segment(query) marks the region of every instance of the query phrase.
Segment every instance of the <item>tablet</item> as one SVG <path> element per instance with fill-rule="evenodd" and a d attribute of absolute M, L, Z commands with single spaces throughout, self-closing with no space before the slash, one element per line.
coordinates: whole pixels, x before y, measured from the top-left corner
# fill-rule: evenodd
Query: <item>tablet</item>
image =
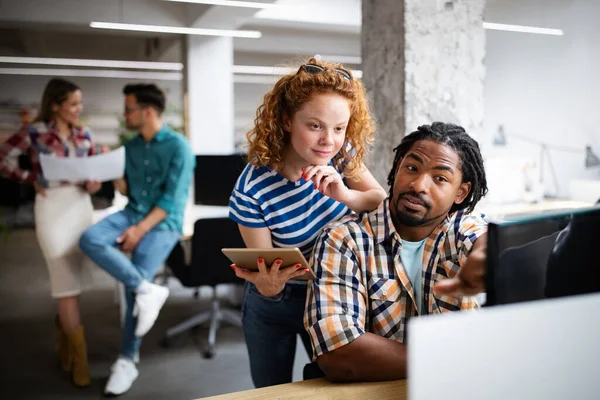
<path fill-rule="evenodd" d="M 316 278 L 308 263 L 301 252 L 298 248 L 222 248 L 223 254 L 229 258 L 233 263 L 242 268 L 253 271 L 258 271 L 257 259 L 261 257 L 265 260 L 265 265 L 270 266 L 278 258 L 282 260 L 283 267 L 300 263 L 304 268 L 311 271 L 294 279 L 301 280 L 307 280 Z"/>

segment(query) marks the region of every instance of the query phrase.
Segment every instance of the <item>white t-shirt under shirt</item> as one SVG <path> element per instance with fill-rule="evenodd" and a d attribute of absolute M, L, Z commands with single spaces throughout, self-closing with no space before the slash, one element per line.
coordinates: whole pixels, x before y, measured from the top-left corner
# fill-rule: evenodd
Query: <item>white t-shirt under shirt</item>
<path fill-rule="evenodd" d="M 289 181 L 268 166 L 258 167 L 248 164 L 238 179 L 236 183 L 229 202 L 229 217 L 238 224 L 252 228 L 268 227 L 271 231 L 272 243 L 274 247 L 299 248 L 307 260 L 310 258 L 316 239 L 326 225 L 351 213 L 350 209 L 344 204 L 324 195 L 314 188 L 314 182 L 301 179 L 296 182 Z"/>
<path fill-rule="evenodd" d="M 424 313 L 422 294 L 422 279 L 423 263 L 424 247 L 427 237 L 421 241 L 417 242 L 411 242 L 401 239 L 401 243 L 400 256 L 405 270 L 411 283 L 416 300 L 418 310 L 420 314 Z"/>

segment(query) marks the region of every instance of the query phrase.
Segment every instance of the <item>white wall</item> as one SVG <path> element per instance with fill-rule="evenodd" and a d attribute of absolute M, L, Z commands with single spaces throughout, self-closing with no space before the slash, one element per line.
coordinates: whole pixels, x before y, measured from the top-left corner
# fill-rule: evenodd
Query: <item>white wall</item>
<path fill-rule="evenodd" d="M 565 36 L 551 36 L 493 31 L 487 30 L 487 70 L 484 91 L 485 117 L 485 136 L 481 142 L 486 157 L 506 155 L 528 157 L 539 162 L 540 147 L 509 137 L 511 133 L 524 136 L 550 144 L 573 147 L 582 150 L 581 154 L 559 151 L 549 151 L 559 183 L 559 192 L 555 193 L 548 164 L 544 165 L 546 193 L 568 196 L 569 180 L 583 178 L 600 178 L 600 169 L 585 170 L 583 149 L 586 144 L 592 145 L 596 154 L 600 153 L 600 130 L 598 126 L 600 99 L 600 80 L 597 73 L 600 62 L 600 1 L 574 0 L 488 0 L 485 19 L 490 22 L 528 25 L 564 29 Z M 504 149 L 491 146 L 493 136 L 499 124 L 504 125 L 509 143 Z"/>

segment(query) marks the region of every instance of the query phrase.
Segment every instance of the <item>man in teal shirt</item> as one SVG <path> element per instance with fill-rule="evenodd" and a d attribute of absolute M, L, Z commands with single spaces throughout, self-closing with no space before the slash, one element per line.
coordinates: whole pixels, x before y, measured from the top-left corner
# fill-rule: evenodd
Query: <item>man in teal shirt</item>
<path fill-rule="evenodd" d="M 168 289 L 151 282 L 155 272 L 168 256 L 177 242 L 182 231 L 184 211 L 195 163 L 193 154 L 185 138 L 167 127 L 160 119 L 165 107 L 165 94 L 153 84 L 137 84 L 124 87 L 125 101 L 124 115 L 127 128 L 140 132 L 125 145 L 126 154 L 125 177 L 113 182 L 117 190 L 128 197 L 128 204 L 124 210 L 107 217 L 86 230 L 80 240 L 80 247 L 95 263 L 125 285 L 127 308 L 125 318 L 124 333 L 119 357 L 113 366 L 105 390 L 106 395 L 119 395 L 127 392 L 138 375 L 137 364 L 141 339 L 152 326 L 169 294 Z M 131 258 L 127 257 L 123 252 L 131 252 Z"/>

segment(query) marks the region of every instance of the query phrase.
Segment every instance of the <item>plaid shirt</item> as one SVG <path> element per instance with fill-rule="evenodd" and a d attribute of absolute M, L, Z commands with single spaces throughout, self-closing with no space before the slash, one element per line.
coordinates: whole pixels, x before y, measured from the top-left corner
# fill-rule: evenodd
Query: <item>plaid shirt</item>
<path fill-rule="evenodd" d="M 55 123 L 36 123 L 32 125 L 25 125 L 17 132 L 0 145 L 0 175 L 13 180 L 32 183 L 37 180 L 43 187 L 49 187 L 48 182 L 44 179 L 39 162 L 39 154 L 52 154 L 58 157 L 67 157 L 71 156 L 82 157 L 94 155 L 94 145 L 89 131 L 81 128 L 73 128 L 72 134 L 68 139 L 64 139 L 57 133 Z M 30 153 L 33 170 L 29 171 L 19 168 L 19 155 Z M 67 182 L 60 182 L 60 184 L 70 184 Z M 74 149 L 75 154 L 71 154 Z"/>
<path fill-rule="evenodd" d="M 352 342 L 365 332 L 370 332 L 402 343 L 406 342 L 407 325 L 409 318 L 419 315 L 411 283 L 400 258 L 401 240 L 392 222 L 389 210 L 389 201 L 387 198 L 376 210 L 356 216 L 349 216 L 328 226 L 323 232 L 317 242 L 313 253 L 312 264 L 317 277 L 309 286 L 304 325 L 310 336 L 314 350 L 313 359 Z M 477 304 L 473 297 L 449 297 L 435 295 L 432 291 L 434 284 L 439 280 L 454 276 L 468 255 L 476 239 L 487 231 L 487 222 L 482 215 L 467 214 L 462 210 L 449 215 L 433 232 L 426 241 L 423 256 L 422 288 L 423 304 L 429 314 L 476 308 Z"/>

